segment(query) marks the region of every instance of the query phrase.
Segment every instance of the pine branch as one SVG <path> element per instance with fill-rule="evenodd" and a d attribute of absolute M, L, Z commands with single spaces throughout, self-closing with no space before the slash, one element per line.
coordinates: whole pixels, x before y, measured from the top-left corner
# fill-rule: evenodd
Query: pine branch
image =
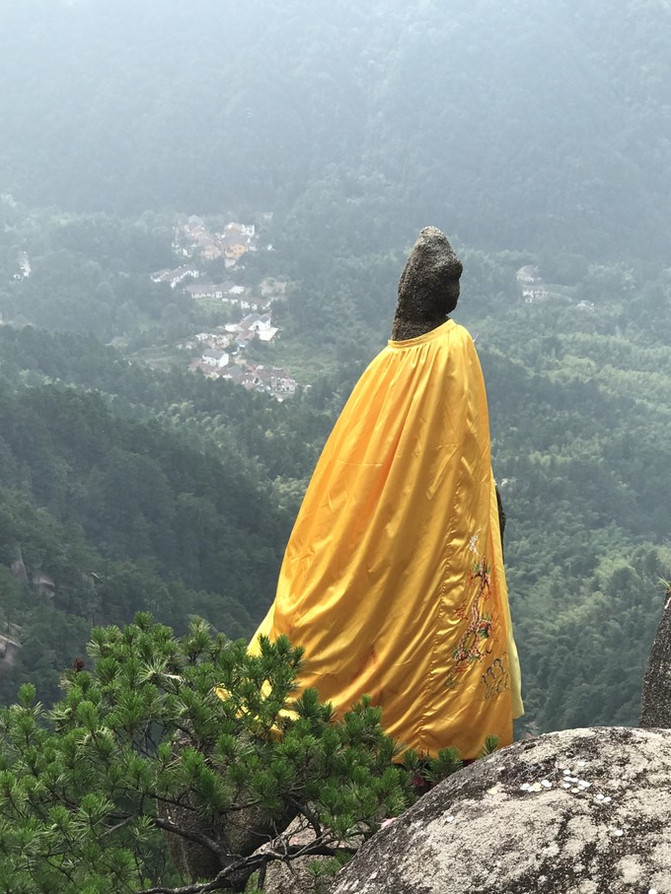
<path fill-rule="evenodd" d="M 136 894 L 205 894 L 230 888 L 231 883 L 235 881 L 237 876 L 243 881 L 256 871 L 264 869 L 270 862 L 279 861 L 288 862 L 299 857 L 314 856 L 334 857 L 339 854 L 345 854 L 352 855 L 357 852 L 355 848 L 326 846 L 319 842 L 311 842 L 304 845 L 287 845 L 280 851 L 270 850 L 255 854 L 247 858 L 240 858 L 223 869 L 211 880 L 204 882 L 198 882 L 175 888 L 158 887 L 143 891 Z"/>
<path fill-rule="evenodd" d="M 317 815 L 313 813 L 307 804 L 302 804 L 293 798 L 288 801 L 296 810 L 298 814 L 302 814 L 308 822 L 314 833 L 317 840 L 322 839 L 323 831 Z"/>
<path fill-rule="evenodd" d="M 154 816 L 153 820 L 156 826 L 164 831 L 171 833 L 200 845 L 206 848 L 223 860 L 229 855 L 218 845 L 216 841 L 203 834 L 194 831 L 190 831 L 170 821 Z"/>

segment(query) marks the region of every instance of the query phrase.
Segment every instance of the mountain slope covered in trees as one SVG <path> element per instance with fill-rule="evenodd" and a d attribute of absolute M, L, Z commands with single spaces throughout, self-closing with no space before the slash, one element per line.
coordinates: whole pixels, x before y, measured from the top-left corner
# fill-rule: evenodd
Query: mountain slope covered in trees
<path fill-rule="evenodd" d="M 2 484 L 6 501 L 4 572 L 14 596 L 6 605 L 4 620 L 31 628 L 47 613 L 66 611 L 81 639 L 91 621 L 125 621 L 140 607 L 181 628 L 188 612 L 202 613 L 231 636 L 248 635 L 271 600 L 283 544 L 317 454 L 357 373 L 357 366 L 341 369 L 283 405 L 228 384 L 178 372 L 153 372 L 84 336 L 5 326 L 0 331 L 3 383 Z M 553 298 L 531 305 L 520 300 L 514 274 L 519 258 L 466 251 L 465 285 L 455 317 L 475 333 L 489 390 L 494 464 L 508 516 L 506 555 L 510 590 L 525 681 L 529 729 L 601 722 L 635 722 L 643 669 L 664 594 L 658 583 L 671 566 L 668 480 L 669 354 L 664 326 L 671 290 L 663 278 L 640 290 L 630 275 L 597 288 L 598 270 L 574 286 L 552 286 Z M 20 547 L 31 572 L 45 572 L 55 583 L 52 597 L 9 576 Z M 56 677 L 67 649 L 51 648 L 50 680 Z M 29 613 L 19 592 L 31 592 Z"/>
<path fill-rule="evenodd" d="M 641 677 L 671 564 L 669 466 L 671 291 L 667 254 L 671 222 L 671 54 L 668 4 L 646 0 L 522 3 L 399 1 L 270 4 L 260 0 L 223 12 L 211 1 L 102 4 L 101 0 L 27 0 L 0 8 L 0 193 L 0 312 L 8 325 L 0 327 L 0 571 L 2 631 L 24 644 L 12 673 L 0 679 L 3 699 L 11 699 L 20 678 L 44 684 L 44 698 L 54 698 L 59 671 L 80 653 L 91 623 L 126 622 L 141 608 L 182 629 L 189 613 L 202 614 L 231 636 L 248 636 L 272 598 L 283 545 L 319 451 L 357 375 L 388 336 L 402 260 L 420 225 L 434 223 L 446 230 L 466 264 L 456 316 L 476 335 L 489 389 L 495 468 L 509 519 L 506 554 L 531 730 L 598 722 L 635 722 Z M 276 251 L 257 253 L 236 276 L 247 285 L 276 274 L 288 281 L 287 300 L 272 309 L 282 337 L 262 349 L 264 361 L 304 371 L 297 398 L 283 403 L 180 371 L 187 364 L 174 345 L 226 316 L 197 307 L 184 291 L 151 282 L 150 272 L 178 262 L 170 246 L 177 215 L 195 212 L 252 221 L 266 209 L 275 213 L 266 233 Z M 525 295 L 515 272 L 528 265 L 538 267 L 539 295 Z M 147 369 L 136 353 L 156 345 L 164 352 L 162 369 Z M 26 252 L 31 276 L 20 275 L 17 257 Z"/>
<path fill-rule="evenodd" d="M 0 10 L 0 117 L 5 137 L 0 143 L 0 188 L 30 204 L 126 214 L 171 207 L 193 212 L 269 208 L 286 213 L 303 239 L 317 223 L 332 248 L 353 251 L 363 242 L 377 251 L 395 243 L 429 220 L 446 219 L 465 242 L 493 249 L 520 247 L 575 252 L 609 260 L 625 253 L 651 257 L 668 246 L 671 214 L 669 81 L 671 61 L 671 9 L 656 0 L 617 0 L 613 3 L 546 0 L 535 4 L 425 0 L 360 3 L 347 0 L 318 5 L 292 0 L 280 5 L 260 0 L 222 10 L 208 0 L 183 5 L 167 0 L 147 4 L 26 0 Z"/>

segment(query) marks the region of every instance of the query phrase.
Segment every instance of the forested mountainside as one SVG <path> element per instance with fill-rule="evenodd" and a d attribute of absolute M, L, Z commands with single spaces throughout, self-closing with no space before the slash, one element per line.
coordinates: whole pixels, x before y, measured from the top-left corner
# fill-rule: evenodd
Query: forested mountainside
<path fill-rule="evenodd" d="M 277 564 L 288 525 L 283 514 L 230 450 L 215 457 L 188 447 L 182 439 L 154 424 L 113 418 L 96 395 L 48 386 L 0 392 L 2 489 L 3 630 L 27 647 L 18 670 L 33 679 L 47 671 L 47 680 L 40 680 L 44 694 L 54 696 L 54 675 L 83 651 L 82 637 L 91 624 L 128 622 L 140 608 L 150 610 L 182 630 L 190 613 L 204 615 L 233 636 L 248 635 L 254 617 L 263 610 L 276 575 Z M 37 650 L 36 637 L 45 649 L 36 668 L 32 663 Z"/>
<path fill-rule="evenodd" d="M 361 366 L 333 364 L 310 388 L 283 402 L 180 370 L 154 371 L 87 336 L 6 325 L 0 328 L 3 520 L 3 630 L 26 643 L 15 669 L 1 679 L 6 699 L 22 677 L 38 681 L 46 697 L 54 693 L 59 671 L 79 652 L 90 623 L 126 622 L 137 609 L 149 609 L 181 630 L 190 614 L 200 614 L 232 636 L 248 636 L 272 598 L 283 545 L 317 454 Z M 664 597 L 659 581 L 671 568 L 668 466 L 669 383 L 668 311 L 671 289 L 666 276 L 639 288 L 631 270 L 626 276 L 594 268 L 576 286 L 545 284 L 546 298 L 528 304 L 515 278 L 519 257 L 465 252 L 465 287 L 455 316 L 475 334 L 489 390 L 495 468 L 508 516 L 506 552 L 510 590 L 525 681 L 528 726 L 531 730 L 601 722 L 635 722 L 645 661 Z M 292 338 L 273 349 L 284 354 L 292 349 Z M 334 351 L 325 331 L 324 356 Z M 388 331 L 390 317 L 377 328 Z"/>
<path fill-rule="evenodd" d="M 4 136 L 0 145 L 0 189 L 29 204 L 127 215 L 169 207 L 195 212 L 271 208 L 286 215 L 286 238 L 324 242 L 332 252 L 387 251 L 429 220 L 447 221 L 465 243 L 488 248 L 582 253 L 596 260 L 635 255 L 651 258 L 668 246 L 671 224 L 669 75 L 671 63 L 671 8 L 658 0 L 543 0 L 534 4 L 485 0 L 386 0 L 363 5 L 347 0 L 318 5 L 299 0 L 276 4 L 261 0 L 221 8 L 205 0 L 182 5 L 166 0 L 137 5 L 126 0 L 25 0 L 0 9 L 0 118 Z"/>
<path fill-rule="evenodd" d="M 18 663 L 0 679 L 0 692 L 11 699 L 19 679 L 39 680 L 42 696 L 53 699 L 61 671 L 84 647 L 91 624 L 128 623 L 138 610 L 148 610 L 181 631 L 192 614 L 201 615 L 232 637 L 249 636 L 272 596 L 282 551 L 309 472 L 333 417 L 326 410 L 334 392 L 325 385 L 284 404 L 230 384 L 179 371 L 161 375 L 86 336 L 7 326 L 0 329 L 0 452 L 2 601 L 0 609 L 2 632 L 24 645 Z"/>
<path fill-rule="evenodd" d="M 616 303 L 605 299 L 592 311 L 570 307 L 511 307 L 499 326 L 482 339 L 481 354 L 487 380 L 494 436 L 493 457 L 508 517 L 506 563 L 521 658 L 525 672 L 527 717 L 532 729 L 562 728 L 600 723 L 636 723 L 642 677 L 665 594 L 659 579 L 667 577 L 671 566 L 669 505 L 671 494 L 665 470 L 671 461 L 671 451 L 665 433 L 670 422 L 669 377 L 671 350 L 666 343 L 649 346 L 650 335 L 630 326 L 615 335 Z"/>
<path fill-rule="evenodd" d="M 103 4 L 101 0 L 29 0 L 0 7 L 0 295 L 0 633 L 22 646 L 0 669 L 0 696 L 11 701 L 20 680 L 33 680 L 46 701 L 54 698 L 60 671 L 81 653 L 91 623 L 125 623 L 141 608 L 182 630 L 190 614 L 200 614 L 231 637 L 248 636 L 271 601 L 284 543 L 320 449 L 354 381 L 389 335 L 399 272 L 419 226 L 435 223 L 448 233 L 465 264 L 457 318 L 476 336 L 489 390 L 494 462 L 509 521 L 505 553 L 528 707 L 522 730 L 636 720 L 641 678 L 671 565 L 670 485 L 671 287 L 667 256 L 671 224 L 670 7 L 652 0 L 522 3 L 399 1 L 270 4 L 264 0 L 224 9 L 212 1 Z M 200 352 L 196 339 L 240 320 L 232 303 L 192 298 L 193 273 L 172 287 L 155 274 L 184 262 L 175 234 L 194 213 L 213 230 L 231 220 L 256 225 L 257 250 L 229 269 L 224 258 L 198 259 L 198 276 L 259 300 L 269 279 L 282 284 L 267 305 L 278 338 L 249 344 L 246 362 L 290 370 L 297 392 L 285 401 L 186 371 Z"/>

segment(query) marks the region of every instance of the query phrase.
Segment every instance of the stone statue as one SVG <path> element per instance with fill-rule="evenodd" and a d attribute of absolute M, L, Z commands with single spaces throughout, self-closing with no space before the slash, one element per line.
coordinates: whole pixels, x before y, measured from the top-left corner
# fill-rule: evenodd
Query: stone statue
<path fill-rule="evenodd" d="M 447 316 L 457 305 L 462 265 L 444 234 L 435 227 L 425 227 L 412 248 L 401 275 L 391 341 L 371 362 L 354 388 L 322 452 L 294 526 L 281 567 L 275 599 L 249 647 L 255 653 L 263 635 L 273 641 L 283 635 L 306 651 L 299 685 L 315 689 L 340 717 L 366 694 L 382 711 L 382 724 L 388 734 L 404 746 L 431 757 L 447 746 L 459 749 L 463 759 L 475 759 L 486 737 L 495 735 L 502 746 L 512 741 L 512 719 L 522 713 L 519 667 L 510 618 L 501 543 L 501 518 L 491 464 L 488 412 L 483 376 L 474 343 L 468 331 Z"/>
<path fill-rule="evenodd" d="M 401 274 L 390 345 L 374 360 L 354 390 L 322 454 L 295 525 L 282 568 L 275 602 L 258 632 L 273 640 L 283 633 L 306 650 L 307 686 L 313 686 L 339 715 L 365 694 L 383 707 L 383 724 L 395 739 L 428 755 L 448 746 L 458 746 L 464 758 L 474 758 L 487 735 L 497 735 L 503 745 L 512 741 L 512 719 L 521 713 L 518 663 L 509 617 L 500 535 L 504 522 L 491 471 L 486 397 L 480 367 L 470 334 L 447 317 L 457 305 L 462 265 L 444 234 L 434 226 L 422 229 Z M 191 840 L 172 837 L 171 848 L 180 869 L 193 877 L 211 874 L 221 863 L 221 856 L 199 847 L 195 828 Z M 249 829 L 228 830 L 212 824 L 202 830 L 204 839 L 216 839 L 224 853 L 246 853 L 267 829 L 262 815 L 248 816 Z"/>
<path fill-rule="evenodd" d="M 445 236 L 438 228 L 432 226 L 423 228 L 408 257 L 399 281 L 397 305 L 391 333 L 392 340 L 399 341 L 413 338 L 422 335 L 443 324 L 448 316 L 456 307 L 460 292 L 460 277 L 463 269 L 462 264 Z"/>

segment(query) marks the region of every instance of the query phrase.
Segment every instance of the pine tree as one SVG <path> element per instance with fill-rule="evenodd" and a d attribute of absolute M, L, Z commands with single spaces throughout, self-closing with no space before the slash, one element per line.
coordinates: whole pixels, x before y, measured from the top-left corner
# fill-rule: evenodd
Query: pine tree
<path fill-rule="evenodd" d="M 33 685 L 22 686 L 19 702 L 0 713 L 0 891 L 15 894 L 126 894 L 242 890 L 250 874 L 271 862 L 314 854 L 343 857 L 376 831 L 384 818 L 398 814 L 413 798 L 410 773 L 399 763 L 398 748 L 380 727 L 381 712 L 366 699 L 338 722 L 312 689 L 296 696 L 296 680 L 303 654 L 285 639 L 263 642 L 260 656 L 248 655 L 244 642 L 231 642 L 197 619 L 183 638 L 141 613 L 131 626 L 94 629 L 89 649 L 92 667 L 79 658 L 63 678 L 63 699 L 49 712 L 39 704 Z M 296 846 L 285 829 L 295 819 L 314 834 L 310 844 Z M 444 759 L 427 766 L 427 773 L 452 772 L 460 764 Z M 183 886 L 184 876 L 195 875 L 197 881 Z M 410 754 L 409 770 L 416 766 L 418 756 Z"/>

